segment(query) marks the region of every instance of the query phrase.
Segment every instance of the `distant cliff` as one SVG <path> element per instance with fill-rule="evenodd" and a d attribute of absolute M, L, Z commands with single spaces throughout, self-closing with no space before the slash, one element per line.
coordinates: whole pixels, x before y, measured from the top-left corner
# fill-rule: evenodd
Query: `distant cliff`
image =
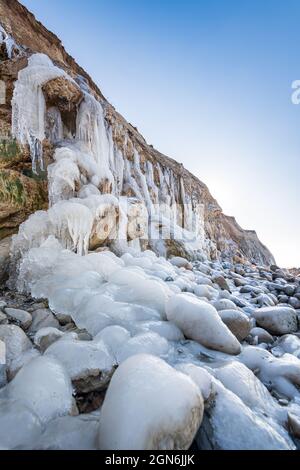
<path fill-rule="evenodd" d="M 189 207 L 196 211 L 199 206 L 200 231 L 203 238 L 203 249 L 211 259 L 221 258 L 225 259 L 246 260 L 258 264 L 270 265 L 275 262 L 271 253 L 259 240 L 255 232 L 243 230 L 234 219 L 223 214 L 222 210 L 205 185 L 189 172 L 180 164 L 149 146 L 139 132 L 120 115 L 107 101 L 90 77 L 67 53 L 58 38 L 50 32 L 23 6 L 17 0 L 0 0 L 0 23 L 4 30 L 0 44 L 0 78 L 5 84 L 5 99 L 0 106 L 0 239 L 17 231 L 18 226 L 34 211 L 47 208 L 48 202 L 47 180 L 45 172 L 33 173 L 29 146 L 18 143 L 11 137 L 12 121 L 12 98 L 18 73 L 27 67 L 29 56 L 37 52 L 46 54 L 56 66 L 63 70 L 78 83 L 80 79 L 89 89 L 95 98 L 101 101 L 106 124 L 109 128 L 113 146 L 122 156 L 122 170 L 108 169 L 114 178 L 113 185 L 108 178 L 99 181 L 98 186 L 102 193 L 108 193 L 146 200 L 143 184 L 137 176 L 135 152 L 139 155 L 138 170 L 148 186 L 147 191 L 152 202 L 156 204 L 176 204 Z M 62 122 L 64 137 L 74 135 L 79 104 L 82 99 L 82 91 L 75 85 L 61 77 L 44 82 L 43 89 L 46 104 L 47 118 L 46 128 L 51 127 L 51 112 L 59 110 Z M 54 148 L 51 129 L 42 143 L 45 167 L 52 163 Z M 166 254 L 185 254 L 178 245 L 167 243 Z M 183 212 L 180 223 L 186 225 L 189 215 Z M 151 183 L 148 177 L 151 172 Z"/>

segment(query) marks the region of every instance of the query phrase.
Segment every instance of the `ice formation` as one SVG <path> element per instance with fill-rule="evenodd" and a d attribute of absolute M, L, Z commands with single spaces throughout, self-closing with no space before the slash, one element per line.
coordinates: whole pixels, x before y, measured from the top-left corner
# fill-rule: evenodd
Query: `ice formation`
<path fill-rule="evenodd" d="M 213 429 L 212 447 L 226 449 L 294 449 L 295 445 L 286 429 L 289 416 L 298 422 L 300 414 L 299 374 L 300 368 L 300 341 L 292 334 L 276 340 L 265 331 L 256 327 L 256 319 L 270 329 L 269 310 L 257 307 L 269 307 L 278 313 L 277 298 L 268 290 L 282 288 L 283 282 L 257 282 L 258 274 L 246 270 L 242 277 L 231 263 L 209 262 L 205 255 L 210 243 L 205 237 L 203 205 L 198 206 L 186 190 L 184 179 L 175 177 L 172 169 L 144 159 L 142 147 L 132 142 L 128 130 L 119 123 L 111 124 L 107 105 L 104 100 L 97 101 L 83 76 L 73 79 L 43 54 L 32 54 L 27 67 L 19 73 L 13 97 L 13 134 L 21 144 L 29 144 L 33 170 L 43 169 L 42 149 L 45 138 L 54 146 L 53 158 L 47 167 L 49 198 L 49 209 L 32 214 L 20 227 L 19 233 L 13 237 L 10 286 L 39 299 L 47 299 L 49 307 L 36 310 L 28 333 L 33 342 L 15 325 L 0 325 L 0 340 L 5 343 L 9 383 L 0 391 L 0 414 L 10 431 L 15 415 L 12 403 L 16 403 L 23 421 L 19 433 L 0 434 L 0 448 L 77 449 L 189 449 L 202 420 L 204 399 L 207 412 L 196 438 L 201 449 L 208 445 L 202 433 Z M 42 88 L 48 81 L 61 76 L 80 89 L 82 97 L 75 110 L 74 129 L 69 129 L 58 106 L 46 104 Z M 110 383 L 101 412 L 75 417 L 73 393 L 104 389 Z M 286 319 L 278 318 L 280 334 L 297 330 L 296 310 L 285 308 Z M 0 42 L 5 42 L 9 57 L 15 49 L 10 37 L 0 28 Z M 60 326 L 59 318 L 64 318 L 76 331 L 71 333 Z M 168 244 L 171 240 L 178 255 L 167 260 Z M 270 392 L 289 399 L 283 408 Z M 115 136 L 119 131 L 122 136 L 122 146 Z M 29 433 L 21 439 L 26 425 Z M 187 253 L 194 262 L 185 259 Z"/>
<path fill-rule="evenodd" d="M 19 72 L 17 81 L 15 85 L 12 103 L 12 133 L 21 144 L 29 144 L 32 161 L 33 171 L 37 170 L 38 163 L 41 169 L 44 169 L 42 153 L 42 143 L 45 138 L 45 123 L 46 105 L 44 95 L 42 89 L 43 84 L 52 79 L 61 76 L 66 76 L 65 72 L 61 69 L 53 65 L 52 61 L 44 54 L 39 53 L 31 56 L 28 60 L 28 66 Z"/>
<path fill-rule="evenodd" d="M 99 436 L 100 449 L 110 450 L 146 450 L 185 449 L 189 447 L 201 422 L 203 414 L 203 399 L 195 384 L 187 377 L 169 366 L 162 360 L 149 355 L 136 355 L 123 363 L 117 370 L 110 383 L 101 413 Z M 132 389 L 136 391 L 132 395 Z"/>
<path fill-rule="evenodd" d="M 16 43 L 12 36 L 6 32 L 4 28 L 3 28 L 0 23 L 0 44 L 4 44 L 6 49 L 8 59 L 12 59 L 14 54 L 19 55 L 23 52 L 23 48 L 16 44 Z"/>

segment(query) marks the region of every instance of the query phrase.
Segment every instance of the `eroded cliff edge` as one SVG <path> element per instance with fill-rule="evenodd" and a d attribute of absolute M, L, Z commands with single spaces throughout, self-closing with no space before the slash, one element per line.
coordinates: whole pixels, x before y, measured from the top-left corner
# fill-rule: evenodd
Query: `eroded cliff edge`
<path fill-rule="evenodd" d="M 48 203 L 47 183 L 45 173 L 33 174 L 29 149 L 25 146 L 20 147 L 11 137 L 12 119 L 11 99 L 19 71 L 25 68 L 31 55 L 37 52 L 46 54 L 57 66 L 66 71 L 69 76 L 77 80 L 80 76 L 88 85 L 94 96 L 102 102 L 106 122 L 112 130 L 112 137 L 115 147 L 122 150 L 122 154 L 133 176 L 134 149 L 138 149 L 141 172 L 146 175 L 151 164 L 156 191 L 149 191 L 153 202 L 164 202 L 168 205 L 168 192 L 172 194 L 173 201 L 179 205 L 188 204 L 194 207 L 201 205 L 201 223 L 206 241 L 205 250 L 210 258 L 240 258 L 259 264 L 269 265 L 274 263 L 273 256 L 259 240 L 255 232 L 243 230 L 232 217 L 227 217 L 209 191 L 207 186 L 186 170 L 183 166 L 149 146 L 137 130 L 131 125 L 110 105 L 89 76 L 65 51 L 59 39 L 34 18 L 32 14 L 16 0 L 0 0 L 0 22 L 4 29 L 14 40 L 16 45 L 22 46 L 22 51 L 11 49 L 10 54 L 4 41 L 0 47 L 0 78 L 5 84 L 6 95 L 5 102 L 0 107 L 0 131 L 2 138 L 0 149 L 0 239 L 16 231 L 21 223 L 34 211 L 46 208 Z M 74 130 L 77 110 L 81 97 L 68 81 L 56 79 L 47 83 L 43 88 L 48 110 L 55 107 L 60 110 L 65 131 L 71 136 Z M 53 144 L 49 135 L 43 142 L 45 166 L 53 162 Z M 131 185 L 124 179 L 117 184 L 120 195 L 131 197 L 138 196 Z M 166 254 L 183 254 L 178 246 L 170 243 Z M 112 192 L 109 182 L 103 181 L 100 186 L 101 192 Z M 170 175 L 162 180 L 162 175 Z"/>

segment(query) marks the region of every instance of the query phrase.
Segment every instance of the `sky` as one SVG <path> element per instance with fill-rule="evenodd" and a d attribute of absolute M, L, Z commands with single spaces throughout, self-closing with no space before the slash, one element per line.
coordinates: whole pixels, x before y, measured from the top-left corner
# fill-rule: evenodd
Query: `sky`
<path fill-rule="evenodd" d="M 226 214 L 235 216 L 239 224 L 246 229 L 255 229 L 260 239 L 273 253 L 278 264 L 284 267 L 300 267 L 300 184 L 300 106 L 292 103 L 292 83 L 300 78 L 300 1 L 294 0 L 103 0 L 21 0 L 45 26 L 59 36 L 67 50 L 92 77 L 106 97 L 127 120 L 137 127 L 149 143 L 162 152 L 180 162 L 206 184 Z"/>

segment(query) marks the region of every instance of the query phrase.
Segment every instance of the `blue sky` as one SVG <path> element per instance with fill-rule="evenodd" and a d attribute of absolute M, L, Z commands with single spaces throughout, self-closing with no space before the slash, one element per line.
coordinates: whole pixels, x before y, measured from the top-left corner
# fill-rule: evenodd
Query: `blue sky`
<path fill-rule="evenodd" d="M 92 77 L 107 98 L 128 121 L 137 126 L 149 143 L 164 153 L 176 159 L 208 185 L 226 214 L 233 215 L 244 228 L 256 230 L 261 240 L 270 248 L 279 264 L 287 267 L 300 266 L 299 236 L 300 232 L 299 201 L 300 157 L 300 107 L 291 103 L 292 82 L 300 78 L 300 2 L 296 0 L 114 0 L 107 1 L 98 0 L 21 0 L 49 29 L 60 37 L 67 50 Z"/>

